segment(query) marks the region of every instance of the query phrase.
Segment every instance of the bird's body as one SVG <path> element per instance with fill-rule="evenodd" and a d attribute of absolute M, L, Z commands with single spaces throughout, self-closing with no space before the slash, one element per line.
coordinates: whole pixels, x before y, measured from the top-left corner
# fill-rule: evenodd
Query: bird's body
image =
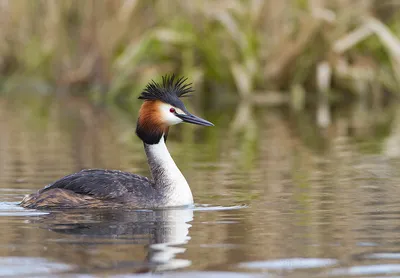
<path fill-rule="evenodd" d="M 184 80 L 180 79 L 174 84 L 174 76 L 167 78 L 163 78 L 163 87 L 154 82 L 149 84 L 141 96 L 145 101 L 140 110 L 136 133 L 143 142 L 152 177 L 151 179 L 131 173 L 115 170 L 89 169 L 68 175 L 48 185 L 35 193 L 26 196 L 21 202 L 21 206 L 29 208 L 80 208 L 103 207 L 146 208 L 158 208 L 191 205 L 193 201 L 191 190 L 186 180 L 173 160 L 165 144 L 169 126 L 183 121 L 208 126 L 212 124 L 189 113 L 180 101 L 178 97 L 192 90 L 188 85 L 183 85 Z"/>

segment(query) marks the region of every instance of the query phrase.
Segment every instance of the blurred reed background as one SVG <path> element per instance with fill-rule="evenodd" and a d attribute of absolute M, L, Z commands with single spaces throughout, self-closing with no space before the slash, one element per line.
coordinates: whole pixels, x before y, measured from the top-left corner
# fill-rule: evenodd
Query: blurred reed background
<path fill-rule="evenodd" d="M 168 144 L 177 162 L 188 179 L 199 204 L 229 205 L 240 203 L 251 204 L 254 209 L 244 210 L 242 225 L 203 225 L 203 217 L 199 223 L 205 229 L 191 228 L 194 258 L 204 258 L 208 262 L 228 261 L 234 254 L 243 261 L 249 259 L 243 249 L 216 248 L 200 257 L 202 238 L 214 238 L 213 243 L 231 242 L 231 235 L 242 245 L 250 243 L 258 256 L 284 257 L 293 254 L 292 249 L 323 254 L 331 252 L 344 263 L 356 251 L 354 239 L 377 235 L 395 248 L 398 235 L 393 219 L 400 161 L 392 167 L 387 158 L 400 158 L 400 104 L 394 102 L 400 90 L 400 1 L 391 0 L 91 0 L 0 0 L 0 153 L 0 188 L 22 190 L 6 201 L 19 201 L 25 195 L 66 174 L 85 168 L 113 168 L 148 175 L 142 145 L 133 134 L 137 113 L 139 92 L 149 80 L 171 72 L 187 76 L 196 88 L 195 97 L 187 104 L 196 106 L 195 112 L 215 123 L 216 128 L 204 129 L 173 127 Z M 22 229 L 7 223 L 1 235 L 4 242 L 16 243 L 30 233 L 37 234 L 38 252 L 19 248 L 16 252 L 0 250 L 0 255 L 20 255 L 42 256 L 44 238 L 52 238 L 41 229 Z M 337 237 L 352 244 L 305 245 L 301 237 L 318 241 Z M 378 224 L 368 212 L 385 211 L 384 200 L 391 213 Z M 76 250 L 66 252 L 62 244 L 61 254 L 86 263 L 87 259 L 76 255 Z M 296 233 L 296 221 L 303 222 L 311 228 Z M 118 256 L 133 255 L 118 249 Z M 282 248 L 282 242 L 289 242 L 290 248 Z M 108 104 L 106 110 L 96 104 Z M 379 200 L 372 206 L 370 200 Z M 104 255 L 117 253 L 99 252 Z M 128 112 L 122 117 L 120 111 Z"/>
<path fill-rule="evenodd" d="M 170 1 L 124 0 L 65 0 L 61 1 L 43 0 L 0 0 L 0 94 L 11 96 L 21 92 L 32 94 L 63 96 L 68 95 L 88 96 L 91 100 L 106 103 L 114 103 L 124 108 L 129 109 L 146 82 L 166 73 L 184 74 L 195 84 L 198 96 L 195 101 L 206 106 L 242 100 L 259 104 L 277 105 L 286 104 L 294 110 L 302 110 L 309 105 L 315 108 L 318 124 L 327 127 L 331 122 L 330 108 L 337 104 L 348 104 L 351 99 L 362 100 L 367 107 L 382 107 L 388 99 L 397 97 L 400 83 L 400 41 L 397 35 L 400 29 L 400 2 L 392 0 L 252 0 L 244 1 L 222 0 Z"/>

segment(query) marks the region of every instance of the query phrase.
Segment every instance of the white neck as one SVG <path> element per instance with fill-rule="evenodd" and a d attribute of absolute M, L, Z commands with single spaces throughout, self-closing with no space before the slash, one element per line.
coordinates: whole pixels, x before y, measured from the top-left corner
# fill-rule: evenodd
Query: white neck
<path fill-rule="evenodd" d="M 160 191 L 165 199 L 165 206 L 179 206 L 188 205 L 193 203 L 193 197 L 189 185 L 172 158 L 166 146 L 164 138 L 163 136 L 158 143 L 150 145 L 145 143 L 144 145 L 152 177 L 155 183 L 156 189 Z"/>

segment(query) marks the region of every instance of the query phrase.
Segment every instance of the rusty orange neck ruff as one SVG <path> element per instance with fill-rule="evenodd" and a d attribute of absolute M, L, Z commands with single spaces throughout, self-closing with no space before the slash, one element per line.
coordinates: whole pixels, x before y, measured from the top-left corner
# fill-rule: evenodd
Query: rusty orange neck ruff
<path fill-rule="evenodd" d="M 142 105 L 139 112 L 139 116 L 136 129 L 136 134 L 144 143 L 149 144 L 157 144 L 164 135 L 164 139 L 166 140 L 168 133 L 169 128 L 167 124 L 163 120 L 159 108 L 162 102 L 158 100 L 146 100 Z"/>

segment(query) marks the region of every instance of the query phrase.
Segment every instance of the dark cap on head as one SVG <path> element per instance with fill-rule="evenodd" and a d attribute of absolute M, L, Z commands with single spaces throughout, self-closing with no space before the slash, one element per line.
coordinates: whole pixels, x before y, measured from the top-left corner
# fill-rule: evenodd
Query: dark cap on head
<path fill-rule="evenodd" d="M 185 96 L 189 93 L 194 91 L 190 84 L 185 84 L 187 78 L 182 77 L 175 80 L 175 75 L 167 75 L 162 77 L 162 84 L 158 83 L 152 80 L 145 88 L 139 97 L 139 99 L 145 100 L 140 109 L 138 123 L 137 121 L 136 134 L 147 144 L 157 144 L 163 135 L 166 140 L 169 126 L 183 122 L 205 126 L 212 126 L 213 124 L 203 119 L 192 114 L 186 109 L 184 103 L 178 98 Z"/>
<path fill-rule="evenodd" d="M 183 104 L 179 99 L 179 97 L 183 97 L 190 93 L 194 91 L 192 87 L 192 83 L 185 84 L 188 78 L 182 77 L 176 79 L 175 74 L 171 75 L 166 75 L 162 77 L 162 84 L 158 83 L 153 80 L 147 85 L 139 97 L 139 99 L 148 100 L 159 100 L 165 103 L 167 103 L 179 108 L 186 110 Z"/>

